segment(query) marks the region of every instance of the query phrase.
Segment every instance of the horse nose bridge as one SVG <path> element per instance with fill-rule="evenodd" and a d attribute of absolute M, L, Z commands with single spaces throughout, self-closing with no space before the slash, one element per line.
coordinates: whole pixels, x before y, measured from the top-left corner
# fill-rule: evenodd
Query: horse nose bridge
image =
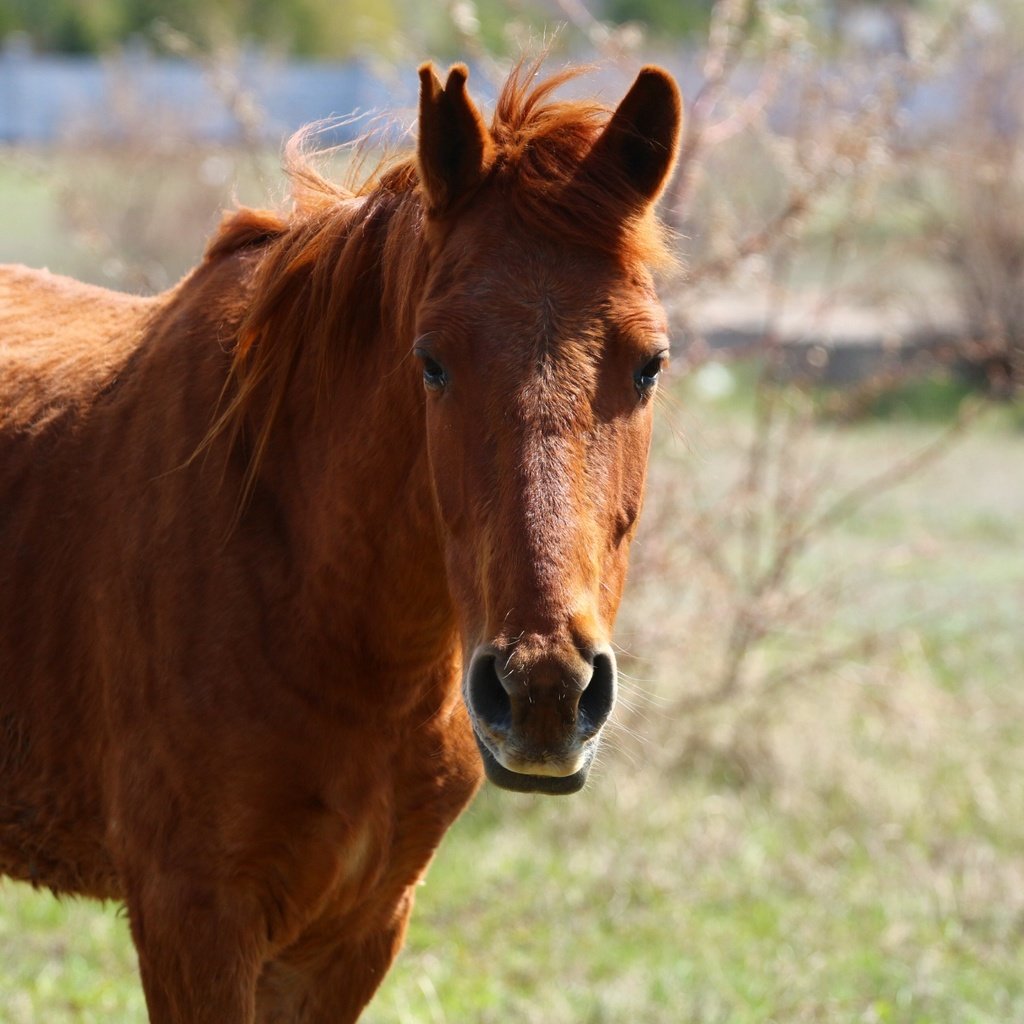
<path fill-rule="evenodd" d="M 503 619 L 509 609 L 516 609 L 519 630 L 541 635 L 556 632 L 561 621 L 582 602 L 594 602 L 600 575 L 601 538 L 592 495 L 586 486 L 585 453 L 575 432 L 539 428 L 528 412 L 520 412 L 518 419 L 528 421 L 513 428 L 497 456 L 502 468 L 494 499 L 483 505 L 488 541 L 486 559 L 480 567 L 485 578 L 488 617 L 499 620 L 506 629 L 510 624 Z"/>

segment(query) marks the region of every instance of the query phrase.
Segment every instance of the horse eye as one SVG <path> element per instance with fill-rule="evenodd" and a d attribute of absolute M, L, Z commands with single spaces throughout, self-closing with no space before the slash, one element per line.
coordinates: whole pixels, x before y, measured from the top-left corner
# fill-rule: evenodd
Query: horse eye
<path fill-rule="evenodd" d="M 651 392 L 656 384 L 663 368 L 665 357 L 663 353 L 659 354 L 647 362 L 636 374 L 634 379 L 637 390 L 642 398 Z"/>
<path fill-rule="evenodd" d="M 424 384 L 428 389 L 438 391 L 443 390 L 447 383 L 447 375 L 443 367 L 422 348 L 416 348 L 413 352 L 422 363 Z"/>

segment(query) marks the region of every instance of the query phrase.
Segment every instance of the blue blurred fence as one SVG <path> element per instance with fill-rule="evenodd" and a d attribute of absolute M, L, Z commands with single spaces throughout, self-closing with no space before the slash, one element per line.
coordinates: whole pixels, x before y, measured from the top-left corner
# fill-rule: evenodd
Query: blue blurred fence
<path fill-rule="evenodd" d="M 334 63 L 290 60 L 285 62 L 257 52 L 243 52 L 233 63 L 217 67 L 216 72 L 185 60 L 157 57 L 143 50 L 127 51 L 114 60 L 34 54 L 16 37 L 0 48 L 0 143 L 51 144 L 83 136 L 115 137 L 122 128 L 116 110 L 149 111 L 154 119 L 172 119 L 187 126 L 190 136 L 229 143 L 252 129 L 273 142 L 308 122 L 360 112 L 409 109 L 415 101 L 416 72 L 411 67 L 405 81 L 386 78 L 363 62 Z M 231 107 L 237 97 L 245 97 L 260 114 L 255 125 L 244 122 Z M 360 124 L 339 125 L 332 131 L 332 141 L 341 141 L 362 131 Z"/>
<path fill-rule="evenodd" d="M 0 143 L 51 144 L 82 138 L 114 139 L 129 127 L 123 115 L 125 109 L 154 120 L 176 123 L 192 137 L 225 143 L 238 139 L 243 132 L 256 132 L 273 145 L 302 125 L 333 116 L 403 111 L 413 120 L 417 81 L 413 65 L 396 70 L 356 60 L 340 63 L 277 59 L 258 50 L 242 50 L 233 63 L 207 67 L 191 61 L 156 56 L 142 45 L 128 46 L 118 57 L 109 59 L 34 54 L 22 36 L 15 35 L 0 43 Z M 941 130 L 956 116 L 973 72 L 965 65 L 923 83 L 905 80 L 901 100 L 908 126 L 924 131 Z M 657 53 L 657 59 L 678 76 L 686 96 L 692 97 L 701 85 L 699 61 L 692 53 L 678 50 Z M 766 113 L 775 128 L 785 131 L 796 119 L 793 91 L 783 88 Z M 622 72 L 610 69 L 598 77 L 598 87 L 608 100 L 619 96 L 626 82 Z M 731 85 L 739 95 L 755 87 L 761 69 L 745 65 L 737 70 Z M 325 141 L 342 141 L 364 131 L 366 122 L 336 125 Z M 231 102 L 244 96 L 260 115 L 254 123 L 241 121 Z M 860 63 L 860 97 L 872 88 L 870 64 Z M 484 75 L 474 75 L 474 91 L 488 100 L 491 91 Z M 849 69 L 837 65 L 821 74 L 843 76 Z M 879 81 L 890 85 L 889 70 L 878 67 Z M 594 76 L 587 76 L 586 89 L 595 89 Z"/>

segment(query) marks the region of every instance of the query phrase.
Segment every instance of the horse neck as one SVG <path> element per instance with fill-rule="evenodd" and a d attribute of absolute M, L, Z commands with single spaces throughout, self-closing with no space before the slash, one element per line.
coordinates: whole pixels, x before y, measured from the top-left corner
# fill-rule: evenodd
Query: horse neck
<path fill-rule="evenodd" d="M 343 310 L 341 315 L 376 327 L 370 338 L 339 324 L 325 333 L 342 339 L 351 333 L 339 370 L 326 387 L 319 376 L 322 362 L 312 353 L 300 363 L 295 383 L 289 390 L 276 457 L 270 460 L 266 480 L 286 512 L 300 568 L 303 611 L 328 643 L 340 637 L 349 651 L 357 644 L 362 657 L 396 672 L 417 672 L 434 663 L 450 663 L 458 643 L 440 546 L 426 450 L 423 388 L 410 358 L 416 310 L 423 292 L 429 256 L 415 217 L 400 209 L 389 221 L 380 244 L 380 283 L 366 291 L 377 310 Z"/>

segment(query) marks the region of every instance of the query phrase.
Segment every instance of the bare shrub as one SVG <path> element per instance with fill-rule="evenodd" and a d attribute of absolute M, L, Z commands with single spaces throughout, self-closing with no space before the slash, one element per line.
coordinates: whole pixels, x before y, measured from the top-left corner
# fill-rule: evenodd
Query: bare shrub
<path fill-rule="evenodd" d="M 906 484 L 949 451 L 981 408 L 974 404 L 928 441 L 876 465 L 863 465 L 845 443 L 844 427 L 821 425 L 813 401 L 797 388 L 776 384 L 769 360 L 754 387 L 752 416 L 715 413 L 711 426 L 691 419 L 689 451 L 669 444 L 653 462 L 650 499 L 633 560 L 634 585 L 623 625 L 623 657 L 627 672 L 646 675 L 642 652 L 658 651 L 656 701 L 669 728 L 656 730 L 658 744 L 671 764 L 725 766 L 733 780 L 769 780 L 775 771 L 768 726 L 786 715 L 793 695 L 808 688 L 821 688 L 851 665 L 864 665 L 900 641 L 919 609 L 883 621 L 856 612 L 873 601 L 871 567 L 857 564 L 857 554 L 837 548 L 837 530 L 892 488 Z M 685 392 L 698 408 L 711 409 L 697 396 L 706 367 Z M 641 719 L 650 711 L 642 698 L 634 710 Z M 684 415 L 679 408 L 666 410 L 671 423 Z M 643 734 L 645 726 L 635 721 L 628 730 Z"/>
<path fill-rule="evenodd" d="M 827 365 L 830 340 L 853 306 L 868 307 L 895 344 L 910 317 L 893 317 L 893 295 L 906 299 L 906 263 L 924 258 L 914 219 L 921 211 L 906 191 L 934 150 L 909 145 L 904 97 L 913 84 L 940 72 L 953 21 L 923 27 L 911 53 L 842 61 L 814 46 L 814 25 L 784 4 L 723 0 L 715 5 L 708 46 L 700 61 L 704 81 L 690 97 L 683 162 L 664 204 L 688 262 L 687 272 L 663 287 L 676 332 L 676 371 L 699 387 L 723 356 L 709 345 L 704 317 L 710 302 L 725 302 L 736 317 L 754 317 L 760 328 L 745 354 L 762 359 L 748 411 L 687 427 L 685 443 L 661 446 L 652 465 L 645 524 L 634 553 L 634 586 L 621 623 L 625 671 L 672 679 L 659 693 L 670 740 L 661 744 L 673 764 L 726 763 L 737 776 L 760 779 L 773 772 L 766 725 L 800 689 L 821 687 L 834 673 L 868 662 L 899 634 L 899 621 L 885 628 L 842 613 L 864 601 L 873 581 L 827 554 L 837 527 L 873 499 L 942 457 L 971 418 L 967 413 L 919 450 L 889 456 L 867 470 L 847 463 L 838 426 L 823 430 L 809 393 L 785 379 L 787 339 L 811 339 Z M 225 199 L 222 180 L 203 181 L 204 170 L 262 159 L 256 133 L 246 129 L 238 151 L 219 152 L 190 145 L 167 126 L 151 133 L 152 116 L 128 105 L 123 110 L 124 145 L 103 144 L 124 187 L 92 190 L 79 174 L 64 198 L 69 217 L 103 259 L 123 259 L 120 282 L 148 289 L 166 284 L 175 238 L 204 236 L 199 227 Z M 643 42 L 634 26 L 627 32 L 602 24 L 580 0 L 558 3 L 586 45 L 616 65 L 636 64 Z M 487 51 L 471 1 L 447 5 L 462 44 L 496 78 L 503 65 Z M 181 196 L 160 199 L 174 165 L 188 184 Z M 622 729 L 650 735 L 653 727 L 625 713 Z M 632 652 L 657 651 L 658 664 L 648 671 Z M 231 97 L 234 80 L 220 69 L 215 77 Z M 641 695 L 635 716 L 650 712 Z M 250 110 L 236 94 L 231 109 Z M 626 691 L 643 692 L 642 679 Z M 683 414 L 668 407 L 670 422 Z"/>
<path fill-rule="evenodd" d="M 942 458 L 977 413 L 972 405 L 923 445 L 862 467 L 846 448 L 841 425 L 822 426 L 819 405 L 801 381 L 791 379 L 793 342 L 812 343 L 812 361 L 823 372 L 831 356 L 830 340 L 848 330 L 852 311 L 867 309 L 882 340 L 896 348 L 925 318 L 904 299 L 928 274 L 917 226 L 925 221 L 913 192 L 929 165 L 925 147 L 914 145 L 905 99 L 922 82 L 943 73 L 956 19 L 919 25 L 908 52 L 886 57 L 824 54 L 812 45 L 812 26 L 777 5 L 759 5 L 759 32 L 750 31 L 752 3 L 716 4 L 708 52 L 703 59 L 704 81 L 690 104 L 685 163 L 667 199 L 668 215 L 686 240 L 689 273 L 670 287 L 669 305 L 678 333 L 689 340 L 681 359 L 692 390 L 738 353 L 761 361 L 750 395 L 750 413 L 717 414 L 711 426 L 690 421 L 683 447 L 663 449 L 653 464 L 647 519 L 633 560 L 636 585 L 623 630 L 626 671 L 655 675 L 658 749 L 674 764 L 725 770 L 734 781 L 771 779 L 776 761 L 768 727 L 792 710 L 794 694 L 813 688 L 824 694 L 834 677 L 876 661 L 883 650 L 901 642 L 912 614 L 880 623 L 856 611 L 872 601 L 873 573 L 836 554 L 836 529 L 874 500 Z M 714 302 L 730 305 L 730 315 L 757 325 L 741 353 L 715 351 L 701 317 Z M 834 411 L 862 403 L 864 394 L 899 380 L 898 363 L 830 400 Z M 629 652 L 658 650 L 658 664 L 647 671 Z M 627 733 L 650 728 L 629 720 Z M 901 318 L 891 314 L 900 299 L 905 303 Z M 757 73 L 741 74 L 749 61 Z"/>
<path fill-rule="evenodd" d="M 979 370 L 992 393 L 1007 396 L 1024 387 L 1024 68 L 1020 62 L 1021 42 L 1011 25 L 1002 20 L 981 30 L 970 24 L 958 41 L 957 76 L 962 85 L 961 105 L 954 123 L 939 138 L 930 140 L 920 155 L 922 165 L 927 158 L 937 195 L 933 199 L 932 228 L 938 253 L 962 312 L 965 335 L 961 351 L 967 362 Z M 990 17 L 997 17 L 998 8 L 991 9 Z"/>

